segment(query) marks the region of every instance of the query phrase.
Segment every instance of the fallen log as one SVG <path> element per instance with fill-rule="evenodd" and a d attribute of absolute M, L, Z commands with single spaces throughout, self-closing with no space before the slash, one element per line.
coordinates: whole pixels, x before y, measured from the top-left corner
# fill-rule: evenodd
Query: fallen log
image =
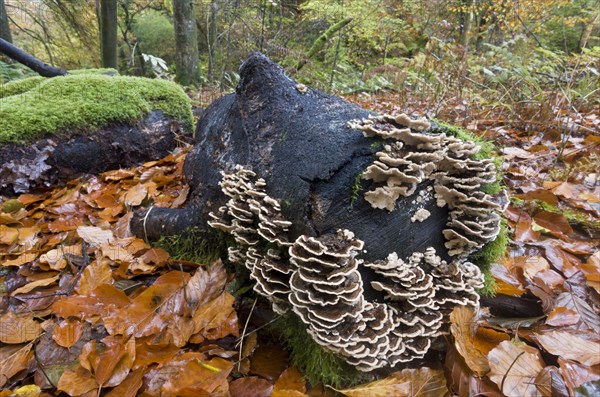
<path fill-rule="evenodd" d="M 433 339 L 445 329 L 444 320 L 454 305 L 478 305 L 477 289 L 483 287 L 483 273 L 466 258 L 494 239 L 500 231 L 499 203 L 483 190 L 496 181 L 494 163 L 489 159 L 477 158 L 480 148 L 474 143 L 451 136 L 449 131 L 424 119 L 414 119 L 403 114 L 379 116 L 336 97 L 305 87 L 286 76 L 281 68 L 262 54 L 254 53 L 242 64 L 237 91 L 216 101 L 208 107 L 197 124 L 195 145 L 185 160 L 184 173 L 190 186 L 190 201 L 185 209 L 155 209 L 137 214 L 130 225 L 135 234 L 153 239 L 162 235 L 180 233 L 186 228 L 217 229 L 233 237 L 235 243 L 228 247 L 228 260 L 245 266 L 256 283 L 254 290 L 269 299 L 276 313 L 292 312 L 302 320 L 313 340 L 362 371 L 391 367 L 425 356 Z"/>

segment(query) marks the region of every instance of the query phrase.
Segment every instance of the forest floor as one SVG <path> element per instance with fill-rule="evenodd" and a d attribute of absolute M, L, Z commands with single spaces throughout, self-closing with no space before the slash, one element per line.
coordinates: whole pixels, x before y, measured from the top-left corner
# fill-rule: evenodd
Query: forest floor
<path fill-rule="evenodd" d="M 113 170 L 10 200 L 4 198 L 0 215 L 0 313 L 0 389 L 0 396 L 54 395 L 57 390 L 72 396 L 292 396 L 490 396 L 594 396 L 600 392 L 600 133 L 600 114 L 592 112 L 562 114 L 557 110 L 546 124 L 512 119 L 498 108 L 473 108 L 458 100 L 443 108 L 438 118 L 460 125 L 495 142 L 503 159 L 504 181 L 512 202 L 504 214 L 512 237 L 505 257 L 492 267 L 498 294 L 516 297 L 539 316 L 517 317 L 482 310 L 458 309 L 452 313 L 452 335 L 447 336 L 443 362 L 432 360 L 429 367 L 399 371 L 382 380 L 337 392 L 323 385 L 308 385 L 298 370 L 290 366 L 286 348 L 259 329 L 245 328 L 248 311 L 239 290 L 232 288 L 234 274 L 228 274 L 220 262 L 209 264 L 174 259 L 163 248 L 153 247 L 127 230 L 133 211 L 141 206 L 176 207 L 184 205 L 189 189 L 182 179 L 182 165 L 189 147 L 183 146 L 167 157 L 132 169 Z M 380 113 L 420 112 L 430 104 L 402 102 L 395 94 L 356 95 L 348 99 Z"/>

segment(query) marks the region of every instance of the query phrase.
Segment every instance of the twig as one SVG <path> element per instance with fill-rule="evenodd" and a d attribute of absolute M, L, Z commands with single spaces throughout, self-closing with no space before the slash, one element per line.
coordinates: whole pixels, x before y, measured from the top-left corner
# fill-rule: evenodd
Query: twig
<path fill-rule="evenodd" d="M 517 361 L 525 352 L 523 351 L 516 357 L 509 367 L 506 372 L 503 376 L 500 388 L 501 393 L 504 393 L 504 384 L 507 377 L 507 376 L 514 365 Z"/>
<path fill-rule="evenodd" d="M 246 335 L 246 331 L 254 309 L 257 301 L 257 298 L 255 298 L 249 314 L 247 318 L 243 329 L 242 334 L 240 337 L 239 344 L 240 344 L 239 351 L 238 371 L 241 371 L 241 363 L 242 359 L 243 343 L 244 338 Z"/>

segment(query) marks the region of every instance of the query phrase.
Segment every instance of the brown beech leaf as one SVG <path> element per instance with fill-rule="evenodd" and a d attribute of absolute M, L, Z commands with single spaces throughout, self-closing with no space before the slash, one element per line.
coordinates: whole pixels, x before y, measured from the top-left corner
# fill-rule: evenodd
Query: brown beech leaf
<path fill-rule="evenodd" d="M 570 225 L 566 218 L 562 215 L 545 211 L 542 211 L 534 216 L 534 221 L 540 226 L 550 231 L 550 233 L 562 239 L 566 239 L 574 232 Z"/>
<path fill-rule="evenodd" d="M 4 225 L 0 225 L 0 244 L 11 245 L 16 242 L 19 235 L 19 233 L 18 229 L 10 227 L 8 227 Z"/>
<path fill-rule="evenodd" d="M 12 260 L 3 260 L 0 264 L 0 266 L 6 267 L 13 266 L 21 266 L 25 264 L 29 263 L 33 261 L 38 257 L 38 253 L 25 253 Z"/>
<path fill-rule="evenodd" d="M 456 306 L 453 310 L 450 316 L 452 334 L 455 340 L 455 347 L 471 370 L 479 376 L 484 376 L 490 369 L 487 357 L 474 346 L 474 336 L 477 328 L 476 315 L 473 308 L 465 306 Z"/>
<path fill-rule="evenodd" d="M 283 371 L 288 367 L 288 353 L 280 347 L 275 345 L 264 345 L 258 347 L 250 358 L 250 372 L 272 381 L 278 378 Z"/>
<path fill-rule="evenodd" d="M 502 397 L 497 386 L 486 377 L 481 378 L 474 374 L 466 364 L 454 346 L 449 346 L 447 352 L 444 366 L 448 382 L 448 387 L 452 393 L 454 393 L 460 397 L 482 396 L 491 397 Z"/>
<path fill-rule="evenodd" d="M 141 387 L 144 374 L 146 370 L 146 367 L 142 367 L 130 372 L 124 380 L 118 385 L 111 390 L 105 397 L 135 397 L 138 391 Z"/>
<path fill-rule="evenodd" d="M 600 317 L 592 307 L 588 303 L 573 292 L 564 292 L 557 297 L 555 303 L 556 306 L 560 306 L 574 311 L 580 316 L 580 320 L 577 326 L 581 329 L 591 329 L 600 332 Z"/>
<path fill-rule="evenodd" d="M 587 382 L 596 381 L 600 380 L 600 366 L 589 367 L 572 361 L 558 357 L 558 361 L 562 375 L 569 390 L 573 395 L 573 389 L 578 387 Z"/>
<path fill-rule="evenodd" d="M 148 190 L 146 186 L 142 184 L 138 184 L 126 190 L 127 192 L 124 197 L 124 201 L 126 205 L 133 206 L 137 206 L 141 204 L 148 194 Z"/>
<path fill-rule="evenodd" d="M 545 397 L 569 397 L 569 393 L 567 387 L 559 369 L 553 366 L 548 366 L 543 369 L 538 376 L 535 383 L 538 390 Z"/>
<path fill-rule="evenodd" d="M 0 347 L 0 389 L 10 380 L 10 378 L 28 367 L 29 361 L 33 358 L 32 345 L 31 343 L 24 345 L 13 345 Z"/>
<path fill-rule="evenodd" d="M 217 356 L 208 361 L 202 362 L 195 360 L 190 360 L 183 369 L 175 374 L 162 385 L 162 389 L 163 395 L 174 395 L 183 397 L 187 396 L 191 397 L 209 395 L 218 389 L 223 387 L 227 387 L 227 378 L 234 364 Z"/>
<path fill-rule="evenodd" d="M 76 290 L 80 295 L 89 295 L 102 284 L 112 284 L 113 280 L 111 268 L 107 261 L 97 259 L 86 267 L 83 272 L 78 286 Z"/>
<path fill-rule="evenodd" d="M 535 385 L 535 380 L 545 365 L 539 356 L 539 351 L 526 345 L 518 345 L 510 341 L 503 341 L 494 349 L 488 355 L 489 362 L 491 369 L 489 375 L 490 379 L 498 385 L 504 395 L 508 397 L 516 397 L 541 396 Z"/>
<path fill-rule="evenodd" d="M 218 339 L 231 334 L 238 337 L 237 316 L 233 306 L 235 299 L 229 292 L 224 292 L 216 298 L 200 307 L 194 314 L 192 319 L 195 325 L 194 334 L 200 334 L 207 339 Z"/>
<path fill-rule="evenodd" d="M 306 381 L 298 370 L 293 367 L 289 367 L 278 378 L 274 385 L 271 397 L 308 397 L 306 394 Z"/>
<path fill-rule="evenodd" d="M 224 290 L 227 279 L 227 275 L 223 263 L 219 260 L 206 268 L 202 267 L 198 268 L 195 273 L 190 279 L 185 288 L 186 298 L 192 308 L 196 308 L 218 297 Z"/>
<path fill-rule="evenodd" d="M 11 296 L 14 296 L 20 294 L 24 294 L 29 292 L 39 287 L 45 287 L 54 284 L 59 278 L 61 274 L 57 274 L 52 277 L 45 278 L 31 282 L 23 286 L 12 291 Z"/>
<path fill-rule="evenodd" d="M 546 324 L 553 326 L 560 326 L 573 325 L 578 323 L 581 318 L 579 314 L 574 310 L 558 306 L 560 307 L 554 307 L 548 316 L 546 320 Z"/>
<path fill-rule="evenodd" d="M 79 396 L 98 388 L 98 385 L 93 375 L 86 369 L 80 366 L 74 369 L 66 369 L 61 376 L 57 385 L 57 389 L 66 393 L 71 396 Z"/>
<path fill-rule="evenodd" d="M 270 397 L 273 389 L 273 384 L 265 379 L 254 376 L 249 377 L 245 377 L 234 380 L 229 385 L 229 390 L 231 397 Z"/>
<path fill-rule="evenodd" d="M 94 246 L 98 247 L 104 244 L 110 243 L 114 241 L 114 236 L 112 231 L 103 229 L 99 227 L 93 226 L 78 226 L 77 229 L 77 234 L 87 243 Z"/>
<path fill-rule="evenodd" d="M 69 319 L 61 321 L 54 329 L 52 335 L 52 339 L 59 345 L 63 347 L 68 348 L 72 347 L 80 339 L 83 334 L 84 328 L 83 324 L 78 320 Z"/>
<path fill-rule="evenodd" d="M 136 356 L 132 368 L 136 369 L 140 367 L 144 367 L 149 366 L 154 363 L 161 365 L 169 361 L 181 350 L 176 346 L 172 344 L 161 344 L 149 343 L 140 339 L 136 341 Z"/>
<path fill-rule="evenodd" d="M 523 295 L 526 291 L 521 283 L 506 267 L 498 263 L 494 263 L 491 268 L 491 273 L 494 278 L 496 282 L 496 293 L 501 294 L 513 296 L 519 296 Z"/>
<path fill-rule="evenodd" d="M 561 331 L 553 331 L 540 334 L 534 334 L 543 348 L 552 354 L 567 359 L 575 361 L 588 366 L 592 366 L 600 364 L 600 341 L 595 336 L 594 340 L 585 339 L 573 333 Z"/>
<path fill-rule="evenodd" d="M 18 344 L 31 341 L 39 337 L 43 331 L 40 323 L 33 319 L 33 315 L 29 313 L 22 315 L 17 315 L 11 311 L 9 311 L 0 317 L 0 342 L 8 344 Z"/>
<path fill-rule="evenodd" d="M 384 379 L 355 387 L 338 391 L 348 397 L 386 397 L 390 396 L 405 397 L 442 397 L 447 395 L 448 391 L 443 370 L 436 370 L 423 367 L 418 369 L 405 369 L 400 372 L 396 372 Z"/>

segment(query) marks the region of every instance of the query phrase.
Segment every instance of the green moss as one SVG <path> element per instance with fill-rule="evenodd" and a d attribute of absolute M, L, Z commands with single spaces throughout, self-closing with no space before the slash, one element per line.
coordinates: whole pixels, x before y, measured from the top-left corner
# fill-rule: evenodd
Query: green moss
<path fill-rule="evenodd" d="M 509 243 L 508 230 L 508 225 L 506 219 L 501 220 L 499 233 L 495 240 L 488 243 L 480 250 L 470 255 L 469 259 L 480 267 L 484 275 L 484 287 L 479 292 L 484 295 L 491 296 L 495 295 L 495 282 L 493 277 L 491 274 L 491 265 L 506 255 L 507 247 Z"/>
<path fill-rule="evenodd" d="M 75 74 L 51 78 L 33 77 L 0 86 L 0 143 L 31 141 L 46 134 L 59 133 L 72 128 L 89 132 L 112 123 L 134 121 L 154 110 L 159 110 L 170 116 L 183 121 L 186 131 L 192 131 L 192 117 L 190 101 L 180 86 L 170 81 L 135 77 L 111 76 L 96 74 Z"/>
<path fill-rule="evenodd" d="M 110 75 L 119 75 L 119 73 L 116 69 L 112 68 L 92 68 L 90 69 L 81 69 L 69 70 L 69 74 L 77 75 L 86 74 Z"/>
<path fill-rule="evenodd" d="M 352 188 L 350 200 L 350 206 L 351 208 L 359 197 L 360 197 L 360 193 L 362 189 L 362 181 L 363 173 L 365 172 L 361 172 L 356 175 Z"/>
<path fill-rule="evenodd" d="M 281 338 L 290 351 L 291 359 L 291 364 L 300 370 L 310 384 L 314 385 L 321 383 L 335 387 L 346 387 L 361 383 L 367 380 L 368 375 L 360 372 L 348 364 L 341 358 L 333 353 L 326 350 L 315 342 L 313 340 L 306 331 L 306 325 L 294 314 L 288 313 L 276 322 L 270 327 L 272 332 L 277 336 Z"/>
<path fill-rule="evenodd" d="M 205 230 L 195 227 L 184 230 L 180 235 L 167 236 L 163 236 L 153 245 L 165 250 L 170 253 L 172 258 L 178 260 L 183 260 L 196 263 L 208 264 L 213 262 L 221 257 L 225 255 L 227 244 L 227 236 L 215 230 Z"/>

